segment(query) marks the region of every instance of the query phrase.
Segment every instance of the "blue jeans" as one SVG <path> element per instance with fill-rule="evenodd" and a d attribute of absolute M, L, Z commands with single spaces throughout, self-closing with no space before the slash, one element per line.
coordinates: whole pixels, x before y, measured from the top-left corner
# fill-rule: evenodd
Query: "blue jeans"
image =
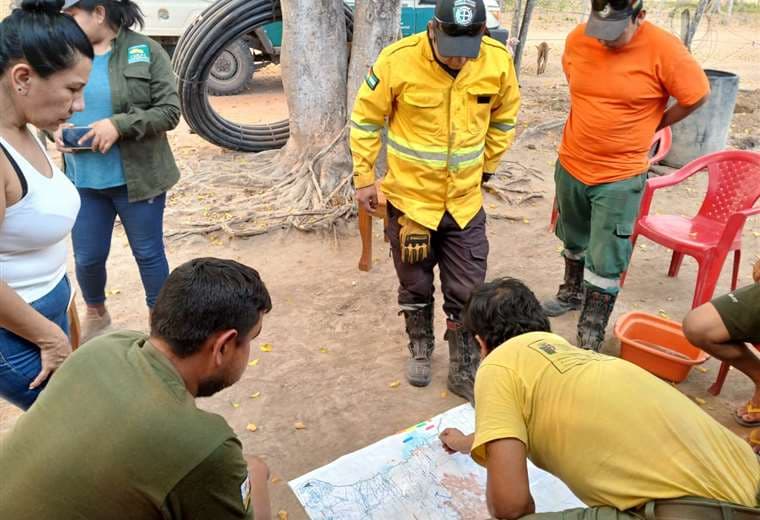
<path fill-rule="evenodd" d="M 4 328 L 0 328 L 0 397 L 25 410 L 31 406 L 48 381 L 33 390 L 29 390 L 30 383 L 34 380 L 41 370 L 40 350 L 38 346 Z M 56 324 L 68 335 L 68 328 L 67 310 L 71 292 L 68 276 L 64 276 L 54 289 L 46 295 L 30 304 L 37 311 L 45 317 Z"/>
<path fill-rule="evenodd" d="M 114 223 L 117 213 L 124 228 L 134 257 L 137 263 L 145 292 L 147 307 L 152 308 L 155 304 L 157 296 L 169 273 L 169 269 L 163 242 L 163 216 L 166 198 L 165 194 L 143 201 L 129 202 L 126 185 L 102 190 L 80 188 L 81 208 L 72 231 L 72 237 L 77 279 L 85 301 L 89 305 L 105 304 L 105 290 L 107 277 L 106 264 L 110 249 Z"/>

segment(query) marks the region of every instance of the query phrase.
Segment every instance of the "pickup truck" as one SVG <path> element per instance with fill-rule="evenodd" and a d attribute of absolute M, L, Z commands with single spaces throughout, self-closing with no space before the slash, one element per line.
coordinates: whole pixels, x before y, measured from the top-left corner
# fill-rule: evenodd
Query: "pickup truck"
<path fill-rule="evenodd" d="M 277 21 L 259 28 L 228 45 L 215 61 L 207 84 L 210 95 L 233 95 L 244 91 L 249 87 L 256 69 L 271 63 L 279 63 L 282 38 L 282 22 Z M 145 15 L 145 25 L 142 32 L 159 42 L 171 54 L 184 30 L 215 0 L 136 0 Z M 435 0 L 401 0 L 401 23 L 400 32 L 404 36 L 423 31 L 434 12 Z M 498 0 L 485 0 L 487 15 L 487 26 L 492 35 L 505 42 L 507 33 L 501 26 L 501 9 Z M 353 9 L 354 0 L 347 0 L 346 4 Z"/>

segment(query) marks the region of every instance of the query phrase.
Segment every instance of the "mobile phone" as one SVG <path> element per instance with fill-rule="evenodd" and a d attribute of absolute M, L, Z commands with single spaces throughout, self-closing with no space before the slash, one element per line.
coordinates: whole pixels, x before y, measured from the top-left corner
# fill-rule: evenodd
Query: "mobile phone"
<path fill-rule="evenodd" d="M 62 130 L 62 138 L 64 147 L 72 149 L 83 150 L 88 150 L 92 149 L 92 138 L 81 144 L 78 141 L 92 129 L 88 127 L 64 127 Z"/>

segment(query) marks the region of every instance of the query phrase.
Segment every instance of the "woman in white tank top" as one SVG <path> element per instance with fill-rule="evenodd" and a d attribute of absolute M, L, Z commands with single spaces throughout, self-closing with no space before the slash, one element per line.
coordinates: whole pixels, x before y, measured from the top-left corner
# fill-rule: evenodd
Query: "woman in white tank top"
<path fill-rule="evenodd" d="M 79 210 L 79 199 L 76 189 L 53 163 L 26 125 L 30 124 L 43 129 L 54 130 L 74 112 L 84 109 L 82 93 L 91 68 L 93 50 L 87 38 L 72 18 L 60 13 L 64 0 L 23 0 L 22 5 L 0 24 L 0 396 L 25 410 L 32 404 L 50 376 L 71 351 L 67 333 L 66 313 L 71 293 L 66 274 L 68 237 Z"/>

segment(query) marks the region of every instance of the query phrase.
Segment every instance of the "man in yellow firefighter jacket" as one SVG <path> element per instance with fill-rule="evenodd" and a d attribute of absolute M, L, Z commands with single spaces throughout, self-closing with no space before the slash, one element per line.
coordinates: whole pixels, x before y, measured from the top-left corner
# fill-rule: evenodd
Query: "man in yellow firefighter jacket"
<path fill-rule="evenodd" d="M 489 250 L 481 185 L 497 169 L 501 156 L 513 142 L 520 97 L 512 60 L 504 45 L 484 35 L 486 16 L 483 0 L 437 0 L 435 15 L 425 32 L 406 37 L 384 49 L 372 67 L 358 93 L 351 118 L 351 146 L 358 203 L 369 209 L 377 206 L 374 167 L 381 145 L 383 127 L 387 127 L 388 168 L 381 187 L 388 201 L 388 234 L 400 286 L 398 301 L 405 318 L 411 356 L 407 366 L 407 380 L 414 386 L 427 386 L 431 380 L 431 357 L 434 346 L 433 321 L 434 265 L 439 266 L 450 355 L 448 389 L 472 402 L 474 377 L 480 357 L 473 337 L 461 327 L 461 311 L 473 287 L 484 281 Z"/>

